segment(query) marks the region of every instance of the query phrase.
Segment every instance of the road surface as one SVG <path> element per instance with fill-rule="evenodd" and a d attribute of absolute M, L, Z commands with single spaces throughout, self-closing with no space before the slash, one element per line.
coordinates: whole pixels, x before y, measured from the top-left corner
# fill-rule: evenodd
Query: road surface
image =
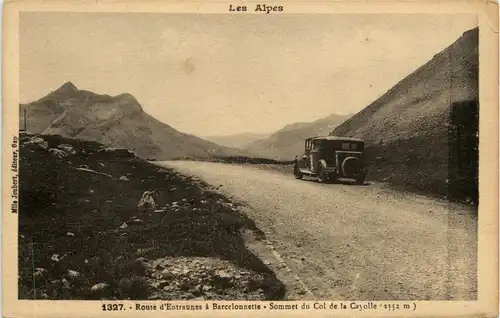
<path fill-rule="evenodd" d="M 359 300 L 471 300 L 477 297 L 476 275 L 477 237 L 477 222 L 470 207 L 448 203 L 442 200 L 393 191 L 386 186 L 375 184 L 360 186 L 344 184 L 320 184 L 312 180 L 297 180 L 291 175 L 273 171 L 268 171 L 249 165 L 242 165 L 181 161 L 155 162 L 188 175 L 194 175 L 210 184 L 222 187 L 224 193 L 248 206 L 247 213 L 275 244 L 275 249 L 293 272 L 297 275 L 317 299 Z"/>

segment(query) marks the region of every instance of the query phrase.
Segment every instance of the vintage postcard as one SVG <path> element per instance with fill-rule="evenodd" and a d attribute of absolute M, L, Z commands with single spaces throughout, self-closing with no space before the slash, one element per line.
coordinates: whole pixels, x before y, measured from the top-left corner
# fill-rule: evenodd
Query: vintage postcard
<path fill-rule="evenodd" d="M 24 1 L 5 1 L 3 21 L 3 65 L 2 304 L 5 317 L 250 317 L 404 316 L 409 317 L 498 317 L 498 4 L 490 1 L 98 1 Z"/>

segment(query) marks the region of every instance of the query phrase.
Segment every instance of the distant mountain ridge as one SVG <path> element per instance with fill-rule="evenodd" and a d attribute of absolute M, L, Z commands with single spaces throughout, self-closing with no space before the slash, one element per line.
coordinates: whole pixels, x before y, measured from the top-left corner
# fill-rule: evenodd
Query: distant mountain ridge
<path fill-rule="evenodd" d="M 267 138 L 271 134 L 267 133 L 242 133 L 238 134 L 229 135 L 215 136 L 204 136 L 203 138 L 207 140 L 223 146 L 237 148 L 244 148 L 248 144 L 256 140 Z"/>
<path fill-rule="evenodd" d="M 289 124 L 272 134 L 268 138 L 252 142 L 245 147 L 245 150 L 263 157 L 281 160 L 291 160 L 294 156 L 299 154 L 304 148 L 304 139 L 309 137 L 321 135 L 327 135 L 340 124 L 353 115 L 351 114 L 343 115 L 333 114 L 327 117 L 322 118 L 312 122 L 306 123 L 305 122 Z"/>
<path fill-rule="evenodd" d="M 26 109 L 26 127 L 29 132 L 45 134 L 56 134 L 65 137 L 76 138 L 96 141 L 110 146 L 127 148 L 136 152 L 138 156 L 163 160 L 181 157 L 195 157 L 199 158 L 217 156 L 243 156 L 249 154 L 241 150 L 221 146 L 192 135 L 180 132 L 166 124 L 161 122 L 145 112 L 140 104 L 132 95 L 127 93 L 116 96 L 100 95 L 89 91 L 79 90 L 72 82 L 66 82 L 61 87 L 36 101 L 25 104 L 20 104 L 21 116 Z"/>

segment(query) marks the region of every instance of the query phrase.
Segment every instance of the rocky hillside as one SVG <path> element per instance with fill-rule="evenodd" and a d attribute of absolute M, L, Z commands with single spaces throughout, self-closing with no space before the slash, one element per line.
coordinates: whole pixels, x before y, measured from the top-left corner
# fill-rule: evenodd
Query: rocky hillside
<path fill-rule="evenodd" d="M 479 106 L 478 101 L 478 28 L 466 32 L 455 42 L 424 65 L 395 85 L 392 89 L 334 130 L 333 135 L 360 137 L 367 141 L 371 177 L 418 190 L 477 201 L 477 139 Z"/>
<path fill-rule="evenodd" d="M 280 160 L 292 160 L 293 158 L 304 150 L 304 138 L 320 135 L 326 135 L 336 127 L 350 117 L 353 114 L 345 115 L 334 115 L 336 114 L 308 123 L 296 123 L 288 125 L 276 132 L 266 139 L 259 140 L 249 143 L 244 149 L 259 156 Z"/>
<path fill-rule="evenodd" d="M 55 136 L 22 134 L 20 138 L 19 273 L 19 299 L 159 299 L 172 300 L 191 299 L 262 300 L 283 298 L 284 286 L 264 263 L 247 249 L 241 233 L 248 230 L 264 241 L 264 234 L 240 211 L 238 206 L 199 180 L 186 177 L 171 170 L 160 168 L 138 158 L 128 150 L 108 148 L 99 143 Z"/>
<path fill-rule="evenodd" d="M 79 89 L 69 82 L 37 101 L 21 105 L 21 114 L 26 110 L 27 118 L 26 122 L 28 131 L 33 133 L 54 134 L 66 137 L 97 141 L 106 145 L 130 149 L 141 157 L 159 159 L 169 159 L 179 157 L 204 157 L 234 155 L 249 155 L 241 150 L 221 146 L 189 134 L 182 133 L 156 119 L 144 112 L 138 101 L 131 94 L 124 94 L 116 96 L 100 95 L 87 91 Z"/>

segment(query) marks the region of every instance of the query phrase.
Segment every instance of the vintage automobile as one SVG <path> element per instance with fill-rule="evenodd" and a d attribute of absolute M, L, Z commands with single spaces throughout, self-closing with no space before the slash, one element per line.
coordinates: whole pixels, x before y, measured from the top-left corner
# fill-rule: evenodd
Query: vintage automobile
<path fill-rule="evenodd" d="M 345 178 L 354 179 L 357 184 L 364 184 L 366 173 L 363 160 L 364 146 L 364 142 L 362 139 L 346 137 L 330 136 L 320 136 L 305 139 L 305 150 L 303 154 L 295 157 L 294 164 L 294 174 L 296 179 L 302 179 L 304 175 L 315 177 L 320 184 L 329 181 L 334 181 L 340 178 Z"/>

